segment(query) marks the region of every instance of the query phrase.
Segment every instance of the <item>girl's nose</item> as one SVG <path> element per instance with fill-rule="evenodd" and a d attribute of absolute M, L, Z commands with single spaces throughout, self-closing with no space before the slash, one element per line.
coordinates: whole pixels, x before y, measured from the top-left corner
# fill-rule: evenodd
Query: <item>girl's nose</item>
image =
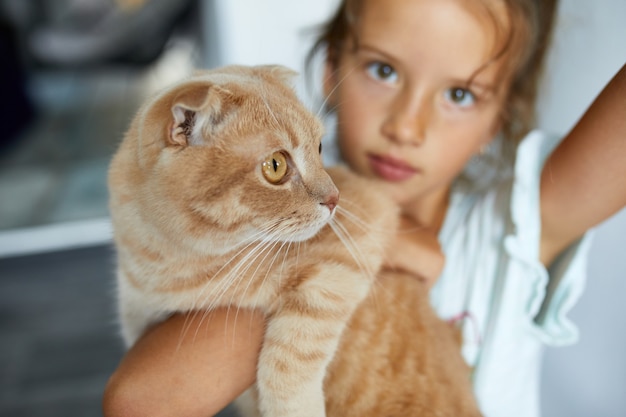
<path fill-rule="evenodd" d="M 392 106 L 389 114 L 382 127 L 382 132 L 388 139 L 398 143 L 414 146 L 419 146 L 424 142 L 429 121 L 429 112 L 425 103 L 399 98 L 397 104 Z"/>

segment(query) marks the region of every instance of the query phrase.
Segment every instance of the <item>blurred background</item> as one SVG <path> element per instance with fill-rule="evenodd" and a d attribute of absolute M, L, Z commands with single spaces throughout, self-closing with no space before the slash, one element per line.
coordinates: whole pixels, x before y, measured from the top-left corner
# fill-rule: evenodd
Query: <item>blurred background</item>
<path fill-rule="evenodd" d="M 141 101 L 149 94 L 189 73 L 195 67 L 211 67 L 233 63 L 244 64 L 280 63 L 303 71 L 303 59 L 312 40 L 308 29 L 323 21 L 333 10 L 337 0 L 129 0 L 123 9 L 113 0 L 0 0 L 0 115 L 2 119 L 0 141 L 0 416 L 100 416 L 101 391 L 124 351 L 117 334 L 113 297 L 113 260 L 107 209 L 106 173 L 108 162 Z M 580 326 L 581 341 L 577 346 L 547 350 L 543 375 L 542 404 L 545 417 L 626 416 L 626 211 L 622 211 L 596 229 L 589 267 L 587 290 L 570 315 Z M 604 85 L 626 61 L 626 3 L 622 0 L 562 0 L 555 41 L 540 101 L 540 127 L 560 135 L 567 132 Z"/>

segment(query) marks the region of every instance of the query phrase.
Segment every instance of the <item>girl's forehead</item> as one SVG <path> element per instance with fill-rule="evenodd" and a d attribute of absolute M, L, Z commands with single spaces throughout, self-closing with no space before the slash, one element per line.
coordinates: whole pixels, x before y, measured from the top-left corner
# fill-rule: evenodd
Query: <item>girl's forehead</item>
<path fill-rule="evenodd" d="M 356 29 L 359 46 L 378 50 L 403 64 L 418 63 L 422 69 L 426 66 L 432 66 L 433 71 L 450 71 L 452 75 L 469 78 L 495 56 L 502 43 L 498 27 L 493 21 L 498 17 L 493 15 L 494 9 L 489 14 L 480 0 L 364 0 L 359 11 Z"/>

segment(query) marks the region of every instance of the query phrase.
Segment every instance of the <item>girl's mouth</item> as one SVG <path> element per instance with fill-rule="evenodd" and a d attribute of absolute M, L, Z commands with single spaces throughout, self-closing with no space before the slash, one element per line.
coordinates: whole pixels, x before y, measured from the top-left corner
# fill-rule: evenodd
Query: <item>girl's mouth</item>
<path fill-rule="evenodd" d="M 396 182 L 405 181 L 418 173 L 418 170 L 410 166 L 403 161 L 390 157 L 370 154 L 368 157 L 370 165 L 375 174 L 387 181 Z"/>

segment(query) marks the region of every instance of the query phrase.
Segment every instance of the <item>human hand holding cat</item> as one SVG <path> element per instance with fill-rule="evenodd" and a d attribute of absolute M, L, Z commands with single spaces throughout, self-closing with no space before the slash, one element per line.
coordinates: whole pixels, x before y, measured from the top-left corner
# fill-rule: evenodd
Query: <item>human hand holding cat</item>
<path fill-rule="evenodd" d="M 443 270 L 445 263 L 445 256 L 442 251 L 437 236 L 427 229 L 421 227 L 407 216 L 401 216 L 397 234 L 394 240 L 386 254 L 384 268 L 400 272 L 405 272 L 414 276 L 418 279 L 426 283 L 429 288 L 432 287 Z"/>

